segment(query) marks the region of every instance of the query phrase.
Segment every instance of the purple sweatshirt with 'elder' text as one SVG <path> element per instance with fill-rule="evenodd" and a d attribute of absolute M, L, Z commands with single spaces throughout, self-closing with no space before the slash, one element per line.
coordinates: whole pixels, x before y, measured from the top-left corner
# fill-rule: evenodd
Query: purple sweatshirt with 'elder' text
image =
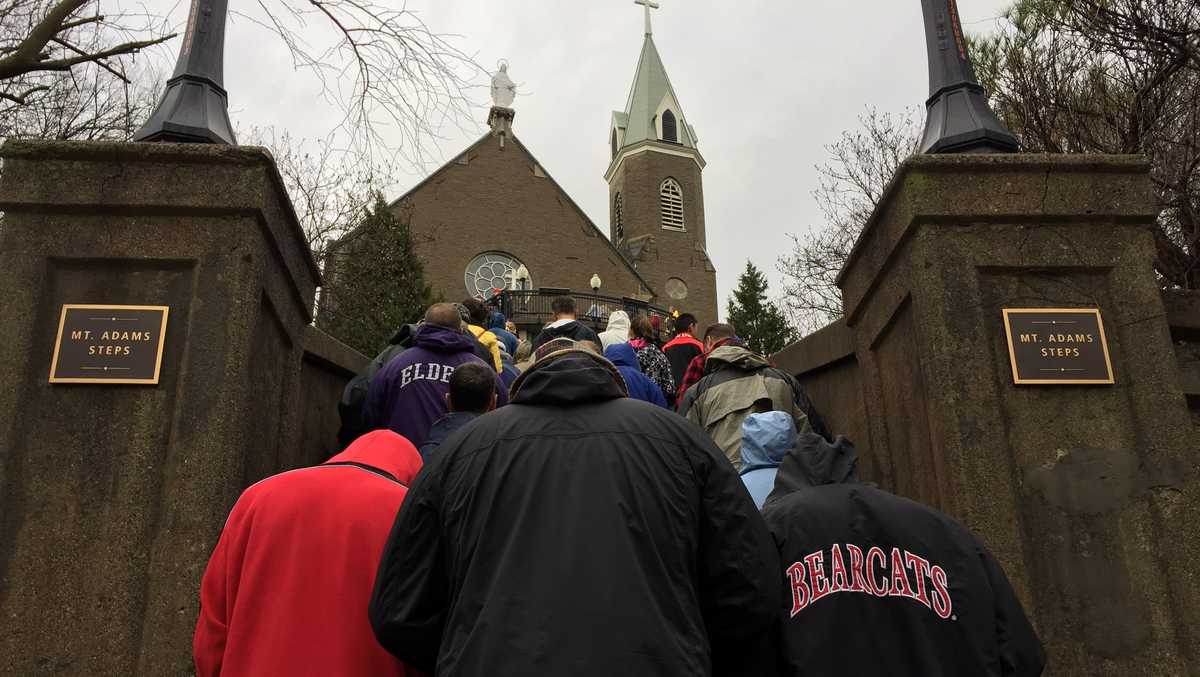
<path fill-rule="evenodd" d="M 449 379 L 456 367 L 471 361 L 486 364 L 473 354 L 474 344 L 472 338 L 448 328 L 427 324 L 418 327 L 413 345 L 391 361 L 375 376 L 369 387 L 364 410 L 369 429 L 387 428 L 403 436 L 418 448 L 424 444 L 434 423 L 448 412 L 445 397 L 449 389 Z M 507 393 L 497 376 L 497 406 L 507 404 Z"/>

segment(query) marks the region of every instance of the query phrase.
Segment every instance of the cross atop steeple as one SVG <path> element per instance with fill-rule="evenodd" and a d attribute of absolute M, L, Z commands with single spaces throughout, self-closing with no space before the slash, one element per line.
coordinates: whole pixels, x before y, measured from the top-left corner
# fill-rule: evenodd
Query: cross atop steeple
<path fill-rule="evenodd" d="M 654 0 L 634 0 L 634 4 L 643 5 L 645 12 L 645 35 L 650 35 L 652 34 L 650 10 L 659 8 L 659 4 Z"/>

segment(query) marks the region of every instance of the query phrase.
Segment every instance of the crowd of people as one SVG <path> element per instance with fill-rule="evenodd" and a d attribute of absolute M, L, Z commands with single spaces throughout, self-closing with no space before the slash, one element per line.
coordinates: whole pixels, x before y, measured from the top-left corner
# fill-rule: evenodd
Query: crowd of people
<path fill-rule="evenodd" d="M 827 427 L 798 380 L 743 344 L 735 327 L 717 322 L 699 334 L 694 315 L 679 313 L 668 337 L 650 317 L 615 311 L 599 334 L 577 319 L 571 296 L 553 300 L 554 320 L 524 340 L 503 315 L 474 299 L 431 305 L 420 324 L 403 326 L 368 368 L 348 385 L 341 402 L 343 450 L 320 466 L 278 474 L 252 486 L 237 500 L 204 574 L 194 648 L 197 674 L 448 675 L 1040 675 L 1045 662 L 1042 647 L 1002 569 L 980 541 L 948 515 L 857 480 L 855 447 Z"/>

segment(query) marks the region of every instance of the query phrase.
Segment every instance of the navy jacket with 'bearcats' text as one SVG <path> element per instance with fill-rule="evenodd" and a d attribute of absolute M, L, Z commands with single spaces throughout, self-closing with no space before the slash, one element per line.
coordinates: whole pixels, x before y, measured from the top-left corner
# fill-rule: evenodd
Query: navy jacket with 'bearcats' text
<path fill-rule="evenodd" d="M 1003 571 L 977 538 L 951 517 L 920 504 L 858 482 L 855 477 L 856 454 L 852 445 L 840 436 L 832 445 L 816 434 L 806 433 L 781 464 L 774 488 L 764 507 L 764 516 L 780 550 L 781 573 L 789 587 L 781 600 L 782 644 L 786 675 L 889 675 L 895 677 L 1040 676 L 1045 662 L 1043 649 Z"/>

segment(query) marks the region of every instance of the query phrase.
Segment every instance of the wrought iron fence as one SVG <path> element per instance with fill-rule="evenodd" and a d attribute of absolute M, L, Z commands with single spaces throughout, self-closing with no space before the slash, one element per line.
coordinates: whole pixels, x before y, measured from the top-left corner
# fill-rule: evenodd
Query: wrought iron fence
<path fill-rule="evenodd" d="M 540 288 L 528 290 L 504 290 L 484 301 L 487 305 L 497 308 L 510 320 L 522 328 L 539 328 L 554 319 L 551 305 L 554 298 L 560 296 L 569 296 L 574 299 L 578 320 L 598 331 L 603 330 L 611 313 L 618 310 L 624 310 L 633 318 L 639 313 L 664 318 L 664 329 L 669 325 L 665 322 L 671 316 L 668 311 L 639 300 L 626 297 L 614 297 L 593 293 L 584 293 L 561 289 Z"/>

